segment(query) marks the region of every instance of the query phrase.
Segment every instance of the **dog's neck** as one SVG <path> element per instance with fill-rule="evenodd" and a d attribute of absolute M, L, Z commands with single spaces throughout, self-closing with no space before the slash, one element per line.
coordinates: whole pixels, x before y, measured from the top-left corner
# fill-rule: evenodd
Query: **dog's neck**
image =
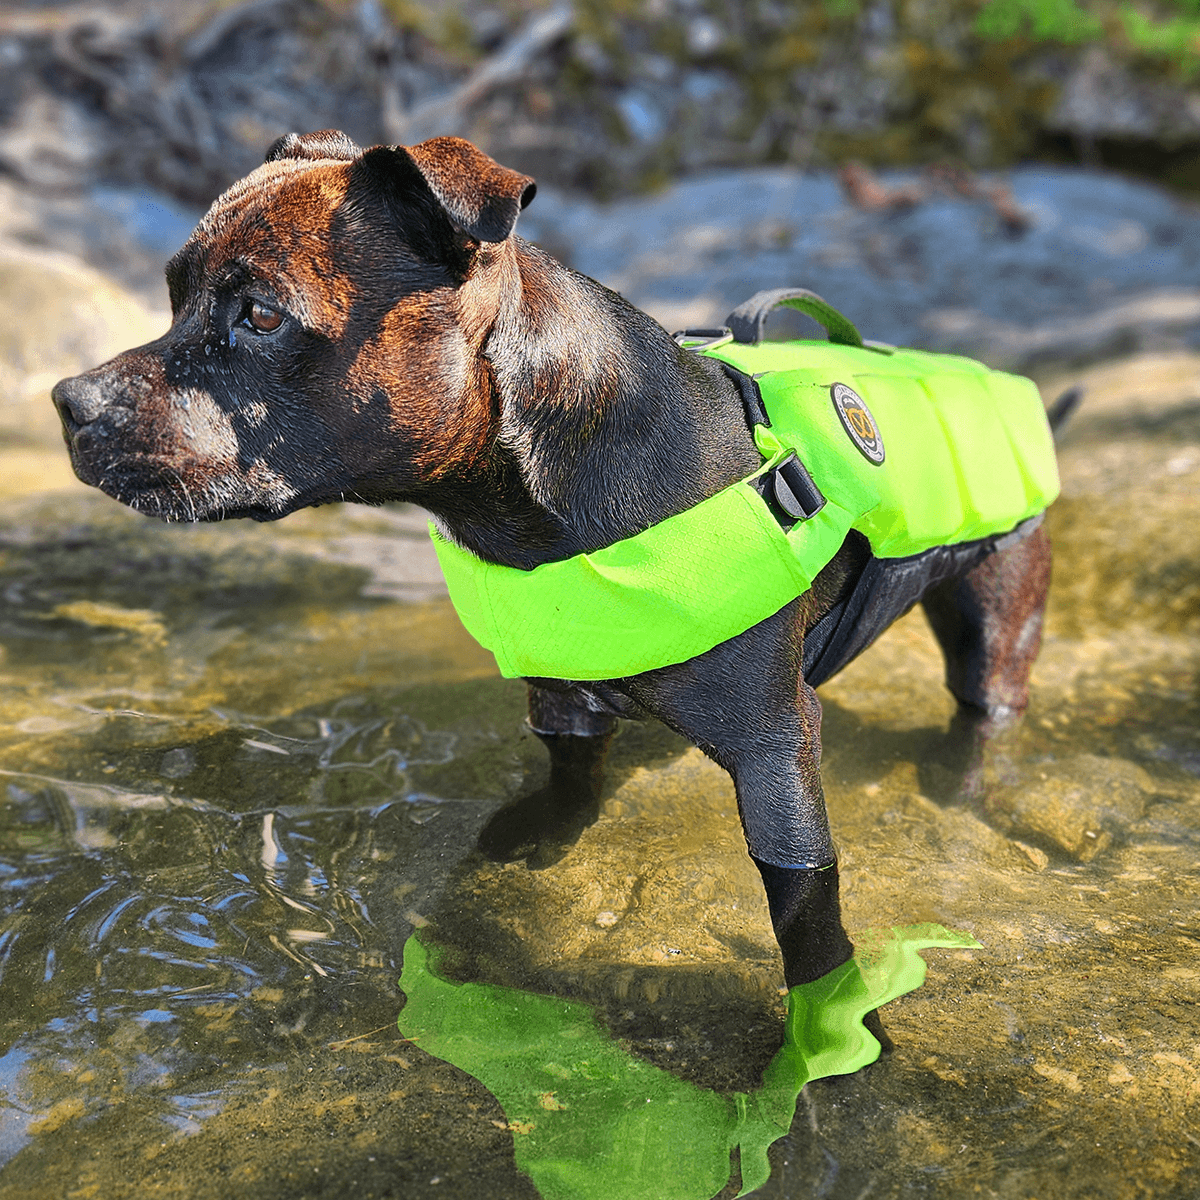
<path fill-rule="evenodd" d="M 480 328 L 479 387 L 490 389 L 486 434 L 477 453 L 422 498 L 452 538 L 483 559 L 525 569 L 614 543 L 689 507 L 754 470 L 760 460 L 747 429 L 738 393 L 716 364 L 679 348 L 659 325 L 603 286 L 567 268 L 515 237 L 501 247 L 483 273 L 463 286 L 462 304 Z"/>

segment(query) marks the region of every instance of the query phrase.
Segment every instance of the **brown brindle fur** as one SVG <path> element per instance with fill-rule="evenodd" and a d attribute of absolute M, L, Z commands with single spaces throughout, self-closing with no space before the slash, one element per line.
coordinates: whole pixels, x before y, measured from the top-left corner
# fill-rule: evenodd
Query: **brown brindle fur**
<path fill-rule="evenodd" d="M 429 509 L 446 535 L 486 560 L 524 569 L 613 543 L 695 504 L 760 466 L 735 383 L 714 361 L 682 350 L 650 319 L 598 284 L 569 270 L 511 232 L 535 185 L 455 138 L 362 151 L 337 132 L 280 138 L 263 166 L 221 196 L 167 269 L 174 321 L 168 334 L 54 389 L 78 476 L 132 506 L 167 520 L 274 519 L 306 505 L 342 500 L 415 502 Z M 805 635 L 862 575 L 871 557 L 863 539 L 853 534 L 809 591 L 759 625 L 687 663 L 604 682 L 530 680 L 530 719 L 552 754 L 549 786 L 492 817 L 480 843 L 493 856 L 550 862 L 597 816 L 603 757 L 618 716 L 655 716 L 690 738 L 732 774 L 750 851 L 762 874 L 789 985 L 816 978 L 844 961 L 852 948 L 840 924 L 835 860 L 820 783 L 820 704 L 802 669 Z M 958 700 L 966 745 L 963 790 L 977 791 L 988 740 L 1024 708 L 1049 576 L 1049 545 L 1041 531 L 929 589 L 924 601 L 946 656 L 948 684 Z"/>

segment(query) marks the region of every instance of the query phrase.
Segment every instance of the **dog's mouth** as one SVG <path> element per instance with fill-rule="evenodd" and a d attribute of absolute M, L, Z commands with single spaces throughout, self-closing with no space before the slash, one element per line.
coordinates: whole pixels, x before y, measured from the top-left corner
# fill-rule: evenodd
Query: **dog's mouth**
<path fill-rule="evenodd" d="M 147 455 L 137 454 L 115 458 L 91 454 L 86 444 L 81 446 L 78 439 L 72 446 L 72 461 L 77 476 L 84 482 L 97 488 L 119 502 L 139 512 L 168 521 L 192 521 L 219 519 L 206 496 L 206 489 L 191 487 L 179 472 L 156 462 Z"/>
<path fill-rule="evenodd" d="M 316 444 L 310 434 L 300 466 L 317 458 L 322 470 L 297 470 L 287 433 L 253 421 L 250 411 L 232 410 L 217 395 L 198 386 L 157 391 L 148 375 L 126 371 L 116 385 L 103 373 L 61 381 L 53 390 L 73 468 L 80 480 L 139 512 L 169 522 L 212 522 L 233 518 L 274 521 L 299 508 L 337 498 L 353 488 L 340 486 L 339 459 L 324 443 Z"/>
<path fill-rule="evenodd" d="M 136 409 L 111 403 L 96 418 L 85 420 L 67 403 L 58 404 L 64 437 L 77 478 L 138 512 L 169 522 L 211 522 L 243 516 L 259 521 L 274 521 L 300 506 L 296 489 L 277 471 L 260 460 L 241 463 L 238 443 L 196 446 L 190 430 L 177 446 L 172 441 L 162 446 L 145 443 Z"/>
<path fill-rule="evenodd" d="M 278 520 L 298 506 L 287 502 L 287 494 L 260 497 L 248 493 L 244 479 L 233 475 L 209 473 L 202 480 L 143 451 L 116 456 L 94 455 L 68 438 L 74 470 L 82 482 L 95 487 L 118 502 L 142 514 L 168 522 L 214 522 L 236 518 L 247 518 L 262 522 Z"/>

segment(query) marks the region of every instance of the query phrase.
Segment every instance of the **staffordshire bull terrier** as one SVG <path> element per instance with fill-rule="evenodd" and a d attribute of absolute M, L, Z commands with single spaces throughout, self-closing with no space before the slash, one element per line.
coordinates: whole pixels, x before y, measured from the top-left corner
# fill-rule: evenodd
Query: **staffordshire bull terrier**
<path fill-rule="evenodd" d="M 274 520 L 305 506 L 337 501 L 408 501 L 429 510 L 440 536 L 484 562 L 527 571 L 628 539 L 752 475 L 764 465 L 746 417 L 754 384 L 743 374 L 684 347 L 619 295 L 562 265 L 512 232 L 536 185 L 457 137 L 362 150 L 340 132 L 278 139 L 260 168 L 222 194 L 166 269 L 174 321 L 165 336 L 56 386 L 53 393 L 77 475 L 125 504 L 166 521 Z M 480 844 L 496 858 L 554 858 L 597 813 L 602 764 L 617 718 L 656 717 L 700 747 L 733 777 L 749 850 L 761 872 L 789 987 L 818 978 L 843 963 L 853 952 L 840 918 L 837 865 L 819 778 L 821 707 L 814 689 L 900 614 L 921 601 L 946 656 L 948 686 L 959 703 L 958 727 L 969 746 L 962 790 L 977 788 L 981 753 L 1025 708 L 1049 581 L 1050 547 L 1043 529 L 1029 527 L 1026 536 L 977 540 L 881 572 L 865 538 L 853 530 L 807 590 L 766 619 L 690 660 L 608 680 L 530 679 L 529 723 L 550 750 L 550 784 L 489 821 Z M 838 621 L 858 631 L 824 654 Z"/>

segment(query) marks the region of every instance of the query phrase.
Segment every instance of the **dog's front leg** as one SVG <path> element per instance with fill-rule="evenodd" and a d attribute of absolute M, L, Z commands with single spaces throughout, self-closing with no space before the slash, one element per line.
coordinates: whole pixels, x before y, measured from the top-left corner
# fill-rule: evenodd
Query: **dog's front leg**
<path fill-rule="evenodd" d="M 749 850 L 763 880 L 774 931 L 782 953 L 786 984 L 790 987 L 816 979 L 845 962 L 852 955 L 852 945 L 841 923 L 838 869 L 827 817 L 820 775 L 820 739 L 821 705 L 814 691 L 798 679 L 795 706 L 784 722 L 800 734 L 792 745 L 771 740 L 747 753 L 738 754 L 730 765 L 738 797 L 739 809 Z"/>
<path fill-rule="evenodd" d="M 489 820 L 479 836 L 479 848 L 490 857 L 504 862 L 525 858 L 531 866 L 548 866 L 559 858 L 598 817 L 604 764 L 618 718 L 588 706 L 582 696 L 568 686 L 549 688 L 529 684 L 529 726 L 550 751 L 550 773 L 547 785 L 499 810 Z"/>
<path fill-rule="evenodd" d="M 635 677 L 624 685 L 639 704 L 693 741 L 732 775 L 748 849 L 762 876 L 788 987 L 816 979 L 847 961 L 853 950 L 841 922 L 836 856 L 828 824 L 820 775 L 821 702 L 800 675 L 801 649 L 799 606 L 791 605 L 758 626 L 688 662 Z"/>

